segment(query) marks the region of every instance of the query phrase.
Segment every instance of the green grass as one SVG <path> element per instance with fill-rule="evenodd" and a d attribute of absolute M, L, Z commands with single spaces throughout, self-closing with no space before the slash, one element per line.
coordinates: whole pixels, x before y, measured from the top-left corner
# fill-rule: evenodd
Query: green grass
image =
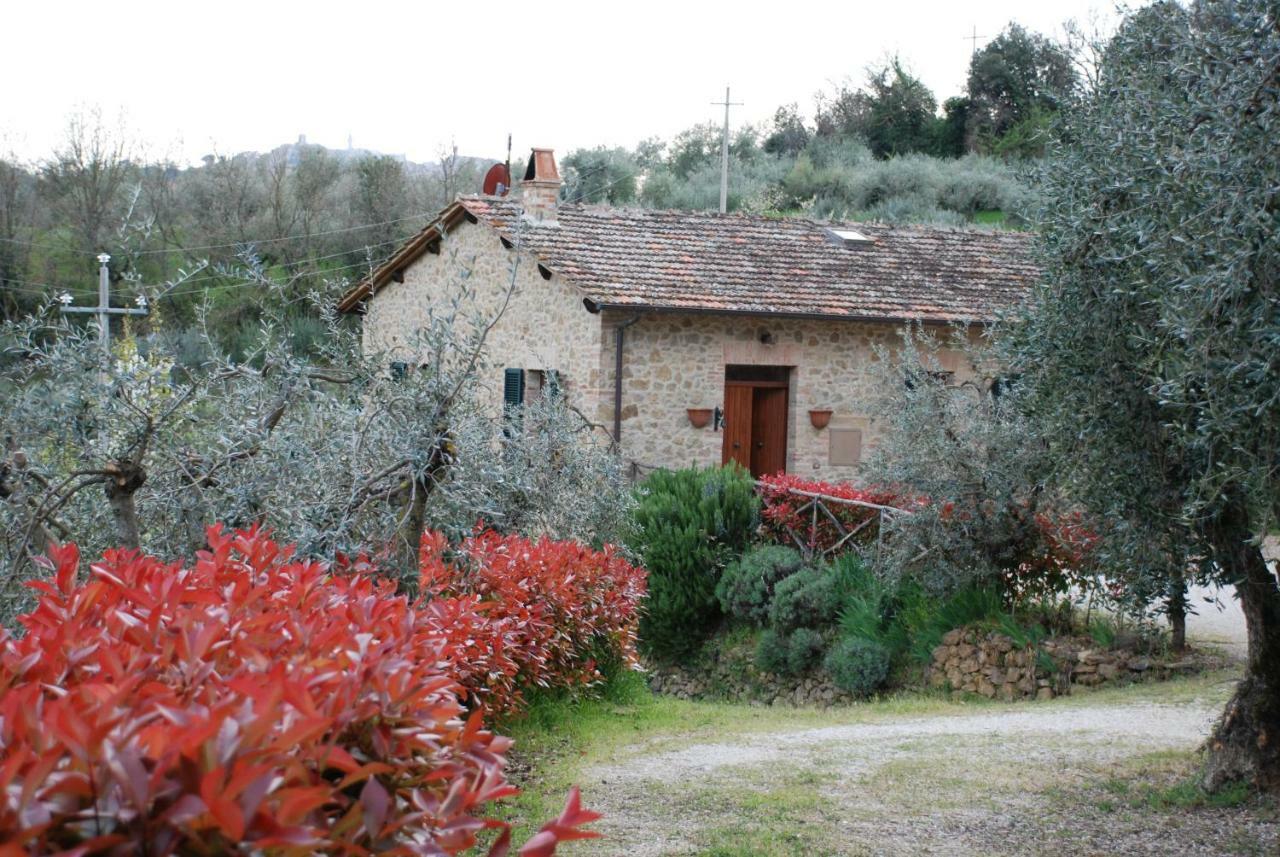
<path fill-rule="evenodd" d="M 973 222 L 977 224 L 1003 226 L 1007 217 L 1002 210 L 991 210 L 989 211 L 981 211 L 975 212 L 972 216 Z"/>

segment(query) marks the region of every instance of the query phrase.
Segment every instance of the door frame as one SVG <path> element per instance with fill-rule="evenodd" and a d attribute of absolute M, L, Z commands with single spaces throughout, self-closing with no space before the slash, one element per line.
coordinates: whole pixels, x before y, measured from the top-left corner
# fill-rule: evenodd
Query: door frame
<path fill-rule="evenodd" d="M 729 419 L 728 406 L 730 388 L 749 388 L 754 390 L 758 388 L 783 389 L 785 393 L 783 417 L 781 421 L 782 441 L 782 466 L 786 469 L 790 453 L 791 381 L 792 366 L 767 364 L 724 364 L 724 400 L 726 404 L 725 418 Z M 748 426 L 748 446 L 744 467 L 750 471 L 751 453 L 755 440 L 751 430 L 753 415 L 753 408 L 747 411 L 745 418 Z M 722 465 L 734 459 L 730 454 L 730 429 L 725 429 L 722 439 Z M 757 379 L 738 377 L 732 379 L 728 377 L 731 369 L 738 370 L 733 374 L 749 376 L 754 369 L 764 376 L 774 376 Z M 785 373 L 785 380 L 777 380 L 778 373 Z M 754 392 L 751 400 L 754 407 Z"/>

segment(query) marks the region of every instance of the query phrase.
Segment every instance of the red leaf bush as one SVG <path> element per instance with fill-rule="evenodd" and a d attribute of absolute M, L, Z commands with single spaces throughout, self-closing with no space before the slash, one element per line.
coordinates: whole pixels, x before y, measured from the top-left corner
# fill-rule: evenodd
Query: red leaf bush
<path fill-rule="evenodd" d="M 468 594 L 413 604 L 358 562 L 331 567 L 298 559 L 258 530 L 228 534 L 211 528 L 209 545 L 188 568 L 126 550 L 109 551 L 78 583 L 79 551 L 70 544 L 49 551 L 53 580 L 34 584 L 43 594 L 35 610 L 20 619 L 27 633 L 19 640 L 0 629 L 0 851 L 17 853 L 132 854 L 326 853 L 459 854 L 477 845 L 482 830 L 499 828 L 490 854 L 506 854 L 511 836 L 505 824 L 483 816 L 489 803 L 515 793 L 503 773 L 509 740 L 484 729 L 478 706 L 468 713 L 463 701 L 491 676 L 542 677 L 587 675 L 588 666 L 551 674 L 528 666 L 516 613 L 483 600 L 506 592 Z M 559 841 L 596 835 L 580 828 L 598 815 L 581 809 L 575 789 L 562 816 L 544 827 L 521 853 L 550 855 Z M 554 662 L 562 650 L 550 644 L 535 655 Z M 573 569 L 583 570 L 594 561 L 585 553 Z M 475 552 L 499 544 L 479 538 Z M 610 615 L 632 616 L 620 602 Z"/>
<path fill-rule="evenodd" d="M 761 529 L 763 537 L 780 544 L 796 546 L 792 532 L 802 540 L 804 548 L 817 552 L 824 552 L 834 547 L 841 539 L 840 531 L 828 517 L 820 512 L 815 526 L 811 512 L 800 513 L 800 509 L 813 499 L 793 492 L 797 490 L 842 499 L 884 506 L 907 507 L 919 501 L 906 498 L 896 491 L 882 488 L 858 488 L 846 483 L 832 483 L 806 479 L 786 473 L 774 474 L 757 479 L 757 490 L 762 500 Z M 864 526 L 851 541 L 864 544 L 874 540 L 878 532 L 878 511 L 870 507 L 827 502 L 826 507 L 847 531 Z"/>
<path fill-rule="evenodd" d="M 422 541 L 420 553 L 421 593 L 446 611 L 458 603 L 483 612 L 486 628 L 472 628 L 455 621 L 447 630 L 458 643 L 455 651 L 462 652 L 466 641 L 486 655 L 482 658 L 469 653 L 451 667 L 460 682 L 478 696 L 487 710 L 505 713 L 521 707 L 524 691 L 533 688 L 574 688 L 599 682 L 602 658 L 619 667 L 635 667 L 638 606 L 645 593 L 645 575 L 609 547 L 597 552 L 572 541 L 536 540 L 482 531 L 451 550 L 442 536 L 428 532 Z"/>
<path fill-rule="evenodd" d="M 1010 604 L 1024 598 L 1066 591 L 1070 586 L 1087 584 L 1093 552 L 1099 540 L 1078 512 L 1060 512 L 1019 503 L 1003 509 L 986 499 L 970 498 L 965 502 L 942 501 L 885 488 L 858 488 L 848 484 L 813 481 L 782 473 L 758 479 L 756 487 L 762 499 L 761 530 L 765 539 L 795 547 L 797 535 L 807 550 L 824 553 L 838 544 L 842 535 L 833 522 L 820 511 L 815 525 L 811 510 L 799 511 L 811 498 L 793 491 L 799 491 L 929 514 L 959 539 L 985 530 L 977 524 L 1002 514 L 1020 536 L 1000 542 L 1002 574 L 999 583 Z M 878 536 L 878 510 L 864 506 L 828 503 L 824 505 L 848 532 L 865 524 L 851 540 L 850 546 L 872 542 Z"/>

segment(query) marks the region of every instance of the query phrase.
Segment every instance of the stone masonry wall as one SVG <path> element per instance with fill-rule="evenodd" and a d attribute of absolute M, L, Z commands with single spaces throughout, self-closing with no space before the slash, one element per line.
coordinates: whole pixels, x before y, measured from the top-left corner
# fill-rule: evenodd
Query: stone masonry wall
<path fill-rule="evenodd" d="M 927 682 L 934 687 L 949 687 L 956 694 L 972 693 L 1005 700 L 1032 697 L 1043 699 L 1070 693 L 1073 686 L 1093 686 L 1155 678 L 1160 679 L 1201 669 L 1210 664 L 1211 659 L 1177 659 L 1157 658 L 1123 649 L 1104 650 L 1086 638 L 1064 637 L 1045 640 L 1038 647 L 1020 646 L 1007 635 L 971 628 L 960 628 L 947 633 L 933 652 Z"/>
<path fill-rule="evenodd" d="M 875 438 L 874 429 L 866 413 L 866 371 L 873 361 L 876 344 L 892 349 L 900 344 L 901 325 L 834 321 L 701 314 L 645 313 L 626 329 L 623 376 L 622 441 L 623 456 L 643 467 L 720 464 L 724 434 L 709 427 L 694 429 L 687 418 L 686 409 L 724 407 L 725 365 L 766 365 L 791 367 L 787 427 L 787 471 L 809 478 L 846 481 L 856 479 L 856 467 L 832 465 L 829 460 L 829 429 L 838 427 L 855 428 L 863 431 L 863 458 Z M 633 316 L 615 311 L 604 313 L 602 389 L 612 391 L 616 326 Z M 939 356 L 945 368 L 955 372 L 957 382 L 972 379 L 976 374 L 959 351 L 945 351 Z M 818 430 L 810 424 L 809 409 L 831 409 L 834 413 L 829 428 Z M 600 403 L 599 419 L 612 426 L 612 398 L 606 395 Z"/>
<path fill-rule="evenodd" d="M 875 441 L 875 430 L 866 413 L 866 372 L 877 344 L 891 349 L 900 344 L 901 325 L 726 315 L 643 312 L 626 330 L 623 378 L 622 447 L 624 460 L 647 468 L 720 464 L 724 434 L 710 426 L 697 430 L 690 425 L 686 409 L 723 407 L 726 365 L 784 366 L 791 368 L 787 424 L 787 471 L 809 478 L 856 481 L 857 467 L 829 463 L 830 428 L 861 429 L 863 458 Z M 591 315 L 583 305 L 583 293 L 558 275 L 543 279 L 532 256 L 521 255 L 515 295 L 486 343 L 490 362 L 481 376 L 496 415 L 501 411 L 503 368 L 558 371 L 568 400 L 590 419 L 613 431 L 613 376 L 617 325 L 635 316 L 615 310 Z M 413 363 L 412 334 L 425 324 L 429 310 L 446 311 L 448 298 L 464 287 L 472 292 L 468 304 L 489 318 L 496 313 L 505 294 L 513 255 L 489 226 L 463 222 L 450 231 L 438 254 L 427 253 L 405 270 L 403 283 L 389 283 L 370 300 L 363 324 L 365 352 Z M 942 364 L 962 382 L 976 376 L 959 351 L 943 351 Z M 828 429 L 812 428 L 809 409 L 835 411 Z"/>
<path fill-rule="evenodd" d="M 588 414 L 597 409 L 601 382 L 601 329 L 599 317 L 586 311 L 579 291 L 556 275 L 546 281 L 538 271 L 536 259 L 523 253 L 516 271 L 516 289 L 501 319 L 489 334 L 485 346 L 490 359 L 481 376 L 496 415 L 501 409 L 503 372 L 506 367 L 558 372 L 567 400 Z M 383 352 L 388 360 L 414 361 L 412 344 L 415 331 L 423 327 L 433 306 L 438 314 L 448 312 L 447 299 L 465 287 L 473 296 L 464 301 L 464 316 L 494 317 L 498 313 L 510 281 L 512 260 L 517 251 L 504 248 L 497 233 L 487 226 L 463 222 L 448 234 L 438 255 L 427 253 L 405 270 L 403 283 L 389 283 L 371 299 L 363 321 L 363 343 L 366 353 Z"/>

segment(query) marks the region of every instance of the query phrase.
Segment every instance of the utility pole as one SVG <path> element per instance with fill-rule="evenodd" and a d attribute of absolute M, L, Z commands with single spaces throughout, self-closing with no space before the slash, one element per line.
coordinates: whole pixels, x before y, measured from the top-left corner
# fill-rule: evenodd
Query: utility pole
<path fill-rule="evenodd" d="M 110 306 L 109 254 L 103 253 L 96 258 L 100 265 L 99 274 L 98 307 L 77 307 L 71 306 L 72 297 L 68 292 L 59 297 L 60 309 L 62 313 L 90 313 L 98 315 L 99 333 L 99 342 L 105 357 L 110 355 L 110 329 L 109 320 L 111 315 L 135 315 L 144 316 L 149 314 L 146 298 L 140 294 L 136 300 L 138 308 L 114 308 Z"/>
<path fill-rule="evenodd" d="M 985 38 L 985 36 L 979 36 L 976 31 L 976 25 L 974 25 L 972 35 L 963 37 L 964 40 L 971 40 L 972 46 L 971 59 L 976 56 L 976 47 L 977 41 L 981 38 Z"/>
<path fill-rule="evenodd" d="M 720 200 L 719 212 L 727 213 L 729 150 L 729 111 L 731 106 L 742 106 L 742 103 L 735 103 L 730 101 L 730 87 L 726 86 L 725 102 L 713 102 L 712 106 L 724 106 L 725 110 L 722 143 L 722 166 Z"/>

